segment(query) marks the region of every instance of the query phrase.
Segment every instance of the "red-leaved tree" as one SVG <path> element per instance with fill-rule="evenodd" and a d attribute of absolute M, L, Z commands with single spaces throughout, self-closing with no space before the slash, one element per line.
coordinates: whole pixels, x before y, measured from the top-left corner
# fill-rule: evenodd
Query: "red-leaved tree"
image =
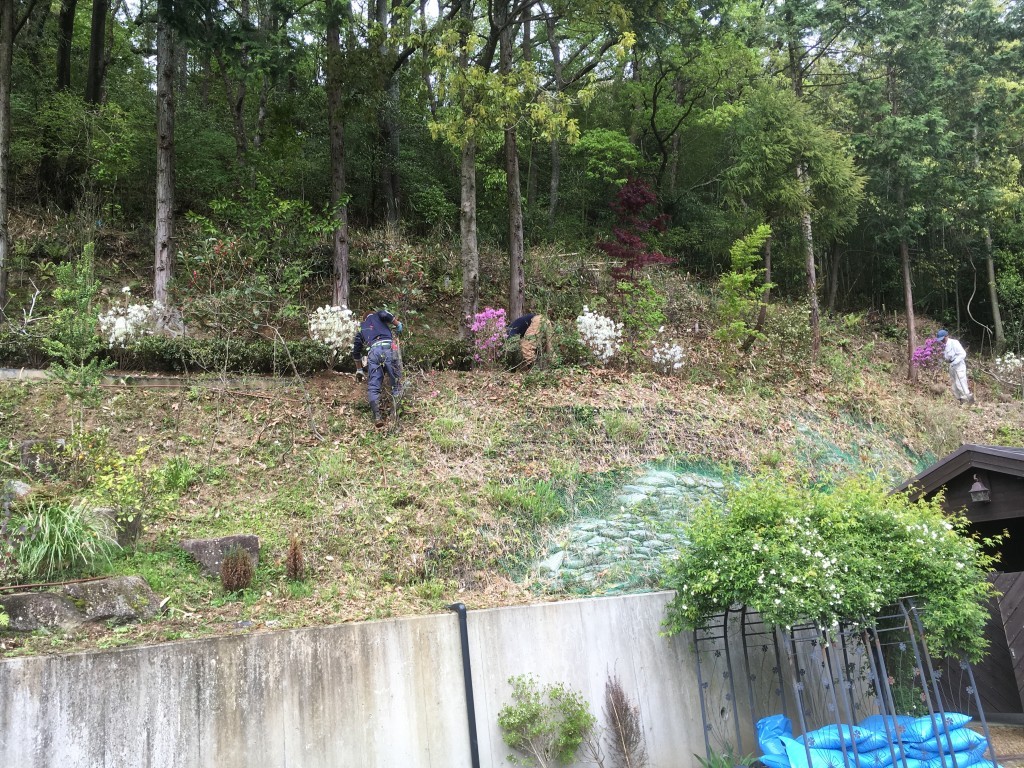
<path fill-rule="evenodd" d="M 669 218 L 666 214 L 656 214 L 657 195 L 646 182 L 633 178 L 621 188 L 610 206 L 616 215 L 616 223 L 611 230 L 615 240 L 602 240 L 596 244 L 599 248 L 621 264 L 612 269 L 612 275 L 619 280 L 636 280 L 644 266 L 674 263 L 675 260 L 662 254 L 652 243 L 656 235 L 665 231 Z"/>

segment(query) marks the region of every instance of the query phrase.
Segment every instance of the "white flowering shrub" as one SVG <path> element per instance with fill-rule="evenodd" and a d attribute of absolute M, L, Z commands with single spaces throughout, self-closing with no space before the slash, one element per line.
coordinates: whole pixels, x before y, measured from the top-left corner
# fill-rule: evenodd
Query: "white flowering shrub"
<path fill-rule="evenodd" d="M 585 304 L 582 314 L 576 318 L 576 325 L 582 343 L 602 364 L 606 364 L 614 357 L 621 347 L 623 327 L 621 323 L 615 323 L 612 319 L 592 311 Z"/>
<path fill-rule="evenodd" d="M 98 320 L 101 335 L 111 349 L 126 349 L 143 336 L 153 333 L 156 323 L 156 315 L 163 307 L 158 301 L 151 305 L 140 303 L 131 303 L 131 289 L 126 286 L 122 290 L 126 303 L 122 306 L 111 307 L 108 311 L 99 315 Z"/>
<path fill-rule="evenodd" d="M 1011 377 L 1020 375 L 1024 369 L 1024 358 L 1016 356 L 1013 352 L 1007 352 L 1006 354 L 996 357 L 994 362 L 998 373 L 1005 376 Z"/>
<path fill-rule="evenodd" d="M 697 628 L 732 605 L 746 605 L 768 624 L 786 627 L 811 620 L 826 628 L 841 620 L 871 618 L 903 596 L 912 595 L 928 608 L 922 617 L 929 646 L 955 656 L 980 657 L 985 648 L 984 631 L 993 587 L 986 577 L 995 561 L 985 550 L 1002 539 L 973 539 L 966 516 L 946 514 L 938 500 L 914 500 L 904 494 L 893 494 L 884 481 L 864 476 L 845 479 L 828 488 L 790 481 L 778 473 L 762 473 L 736 485 L 727 492 L 727 515 L 717 506 L 708 505 L 694 512 L 684 531 L 690 542 L 676 561 L 667 565 L 663 585 L 677 590 L 677 596 L 669 606 L 666 625 L 671 632 Z"/>
<path fill-rule="evenodd" d="M 686 355 L 682 347 L 678 343 L 668 342 L 664 342 L 655 346 L 651 359 L 656 369 L 665 374 L 670 374 L 675 373 L 681 370 L 685 362 Z M 659 332 L 663 331 L 665 327 L 662 327 Z"/>
<path fill-rule="evenodd" d="M 1008 352 L 1003 355 L 996 357 L 994 361 L 996 378 L 1000 381 L 1015 387 L 1020 387 L 1024 392 L 1024 357 L 1020 357 L 1012 352 Z"/>
<path fill-rule="evenodd" d="M 316 309 L 308 318 L 309 334 L 311 338 L 322 343 L 330 349 L 331 353 L 330 365 L 332 366 L 339 356 L 352 347 L 359 325 L 353 312 L 346 307 L 326 305 Z"/>

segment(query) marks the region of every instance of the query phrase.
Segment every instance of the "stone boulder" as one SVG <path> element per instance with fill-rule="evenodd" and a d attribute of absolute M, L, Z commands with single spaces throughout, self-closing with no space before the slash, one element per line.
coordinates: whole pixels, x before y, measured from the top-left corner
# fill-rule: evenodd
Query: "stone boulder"
<path fill-rule="evenodd" d="M 0 606 L 10 616 L 8 630 L 29 632 L 41 629 L 73 629 L 85 622 L 85 615 L 78 608 L 72 599 L 63 595 L 45 592 L 38 593 L 24 593 L 0 594 Z"/>
<path fill-rule="evenodd" d="M 205 574 L 216 577 L 220 576 L 221 566 L 225 556 L 234 548 L 239 547 L 249 555 L 255 569 L 258 565 L 259 559 L 260 543 L 257 536 L 249 534 L 240 534 L 212 539 L 191 539 L 182 541 L 181 546 L 185 551 L 189 552 L 200 565 Z"/>
<path fill-rule="evenodd" d="M 9 480 L 4 483 L 2 491 L 0 491 L 0 502 L 14 501 L 26 498 L 32 491 L 31 486 L 23 481 L 15 480 Z"/>
<path fill-rule="evenodd" d="M 65 585 L 62 589 L 63 594 L 72 600 L 84 616 L 85 620 L 91 622 L 110 621 L 118 625 L 150 618 L 159 611 L 160 600 L 144 579 L 139 576 L 122 576 L 99 580 Z"/>

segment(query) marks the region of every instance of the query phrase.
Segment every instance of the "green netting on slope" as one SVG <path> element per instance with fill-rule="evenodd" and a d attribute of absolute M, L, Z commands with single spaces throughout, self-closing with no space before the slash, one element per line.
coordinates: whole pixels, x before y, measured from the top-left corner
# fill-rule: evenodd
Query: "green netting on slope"
<path fill-rule="evenodd" d="M 514 575 L 541 594 L 597 595 L 658 589 L 663 560 L 676 556 L 685 543 L 685 526 L 694 509 L 703 503 L 723 504 L 726 488 L 738 475 L 730 468 L 697 459 L 679 458 L 589 477 L 564 497 L 570 521 L 552 530 L 539 542 L 537 558 L 528 569 Z M 796 436 L 790 444 L 789 462 L 805 468 L 811 476 L 823 481 L 856 473 L 868 473 L 897 485 L 917 472 L 922 459 L 909 451 L 899 438 L 852 416 L 843 417 L 837 430 L 835 421 L 823 422 L 811 414 L 794 424 Z"/>

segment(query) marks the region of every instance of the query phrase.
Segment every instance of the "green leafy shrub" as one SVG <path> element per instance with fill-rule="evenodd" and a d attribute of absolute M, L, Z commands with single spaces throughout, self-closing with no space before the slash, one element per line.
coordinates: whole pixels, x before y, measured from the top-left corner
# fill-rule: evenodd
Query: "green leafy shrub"
<path fill-rule="evenodd" d="M 470 345 L 460 338 L 426 338 L 421 335 L 402 340 L 402 363 L 408 368 L 415 368 L 427 370 L 470 370 L 472 366 L 472 353 Z"/>
<path fill-rule="evenodd" d="M 190 227 L 184 229 L 181 236 L 182 245 L 172 290 L 175 306 L 183 307 L 188 324 L 219 334 L 251 338 L 259 328 L 291 323 L 305 317 L 306 309 L 302 302 L 304 285 L 326 259 L 326 237 L 335 224 L 328 214 L 314 212 L 306 202 L 278 197 L 269 178 L 257 173 L 254 183 L 241 189 L 232 197 L 211 201 L 211 216 L 189 214 Z"/>
<path fill-rule="evenodd" d="M 760 262 L 760 250 L 771 234 L 771 228 L 766 224 L 761 224 L 748 235 L 737 240 L 730 249 L 731 269 L 723 274 L 718 282 L 722 298 L 718 308 L 720 325 L 715 334 L 718 339 L 727 343 L 738 343 L 750 337 L 763 339 L 764 335 L 755 329 L 754 317 L 766 286 L 763 282 L 764 269 L 757 266 Z"/>
<path fill-rule="evenodd" d="M 617 283 L 619 315 L 624 328 L 624 346 L 628 357 L 634 362 L 642 357 L 650 348 L 654 339 L 666 322 L 665 310 L 667 305 L 667 296 L 657 289 L 650 277 L 646 275 L 635 281 L 621 281 Z"/>
<path fill-rule="evenodd" d="M 548 767 L 560 764 L 566 765 L 572 762 L 578 750 L 593 729 L 596 721 L 582 695 L 561 683 L 541 686 L 535 677 L 522 675 L 508 679 L 513 688 L 512 701 L 498 712 L 498 723 L 502 730 L 506 744 L 527 756 L 520 764 Z M 516 758 L 510 755 L 510 760 L 516 762 Z"/>
<path fill-rule="evenodd" d="M 246 589 L 251 585 L 255 572 L 253 562 L 248 553 L 243 548 L 235 546 L 225 556 L 221 565 L 220 577 L 223 588 L 230 593 L 240 592 Z"/>
<path fill-rule="evenodd" d="M 108 562 L 117 548 L 112 520 L 85 504 L 54 500 L 40 500 L 33 496 L 29 498 L 26 509 L 20 514 L 20 522 L 28 533 L 18 546 L 17 557 L 22 577 L 46 580 L 84 573 L 97 564 Z"/>
<path fill-rule="evenodd" d="M 41 368 L 48 363 L 49 358 L 43 347 L 43 340 L 41 336 L 31 331 L 19 329 L 10 324 L 0 326 L 0 365 L 7 367 L 18 368 L 24 367 L 33 368 Z"/>
<path fill-rule="evenodd" d="M 62 382 L 70 395 L 78 399 L 84 399 L 95 390 L 105 370 L 113 364 L 101 355 L 104 345 L 97 332 L 97 318 L 93 311 L 93 301 L 99 289 L 93 270 L 93 243 L 88 243 L 80 257 L 57 266 L 55 270 L 56 285 L 52 297 L 56 307 L 42 325 L 42 346 L 50 359 L 49 374 Z"/>
<path fill-rule="evenodd" d="M 791 626 L 802 621 L 814 621 L 826 627 L 840 620 L 870 620 L 884 607 L 907 595 L 917 596 L 925 606 L 923 619 L 931 648 L 978 659 L 986 648 L 983 630 L 989 615 L 985 606 L 994 590 L 986 578 L 994 560 L 984 550 L 999 541 L 973 538 L 966 534 L 968 522 L 963 516 L 944 514 L 939 500 L 911 501 L 906 495 L 892 494 L 882 481 L 866 478 L 846 479 L 830 490 L 788 482 L 776 473 L 765 473 L 730 490 L 725 511 L 711 504 L 696 511 L 686 529 L 691 544 L 667 570 L 665 582 L 678 593 L 669 606 L 666 627 L 671 633 L 700 626 L 730 605 L 743 604 L 759 612 L 768 624 Z"/>

